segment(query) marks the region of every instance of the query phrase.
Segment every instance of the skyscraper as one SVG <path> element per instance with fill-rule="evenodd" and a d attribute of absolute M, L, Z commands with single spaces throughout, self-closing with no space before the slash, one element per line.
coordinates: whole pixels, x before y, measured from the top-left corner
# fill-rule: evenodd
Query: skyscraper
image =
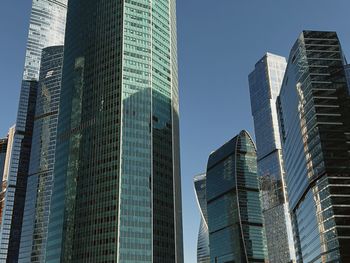
<path fill-rule="evenodd" d="M 46 243 L 49 214 L 49 210 L 53 181 L 53 172 L 56 142 L 58 111 L 60 96 L 63 56 L 63 45 L 44 48 L 42 52 L 41 67 L 39 81 L 34 124 L 31 154 L 25 204 L 21 239 L 19 255 L 19 262 L 44 262 L 46 249 Z"/>
<path fill-rule="evenodd" d="M 335 32 L 303 31 L 291 50 L 287 68 L 278 100 L 284 164 L 285 164 L 287 189 L 298 262 L 350 262 L 350 242 L 349 235 L 350 223 L 349 219 L 350 213 L 350 98 L 344 68 L 344 58 L 339 40 Z"/>
<path fill-rule="evenodd" d="M 210 254 L 210 262 L 267 262 L 268 257 L 263 223 L 263 219 L 259 189 L 259 183 L 257 171 L 257 163 L 256 148 L 249 134 L 245 131 L 241 131 L 240 133 L 211 154 L 208 161 L 206 177 L 206 192 L 209 234 Z"/>
<path fill-rule="evenodd" d="M 112 0 L 101 1 L 91 0 L 69 1 L 68 10 L 60 107 L 54 173 L 54 184 L 51 205 L 46 258 L 46 262 L 183 262 L 182 247 L 182 226 L 179 154 L 178 103 L 175 0 L 132 1 Z"/>
<path fill-rule="evenodd" d="M 292 234 L 290 217 L 289 217 L 284 178 L 284 173 L 281 144 L 279 130 L 276 104 L 276 100 L 280 90 L 287 63 L 285 58 L 267 52 L 256 64 L 254 69 L 249 76 L 249 82 L 251 105 L 254 122 L 256 141 L 257 145 L 258 171 L 261 187 L 263 206 L 263 211 L 266 229 L 267 244 L 270 263 L 289 262 L 295 259 L 295 253 Z"/>
<path fill-rule="evenodd" d="M 210 261 L 209 237 L 208 222 L 207 208 L 206 191 L 206 174 L 201 174 L 194 177 L 194 185 L 198 206 L 200 210 L 201 218 L 199 231 L 198 235 L 197 250 L 197 263 L 209 263 Z"/>
<path fill-rule="evenodd" d="M 21 86 L 20 96 L 13 149 L 6 189 L 7 189 L 4 199 L 4 212 L 2 216 L 2 220 L 0 232 L 0 260 L 7 260 L 7 262 L 17 262 L 21 232 L 23 214 L 29 165 L 29 160 L 31 148 L 32 136 L 38 80 L 40 65 L 41 51 L 43 47 L 60 44 L 63 44 L 66 12 L 66 4 L 67 0 L 35 0 L 32 4 L 32 10 L 31 14 L 23 78 Z"/>

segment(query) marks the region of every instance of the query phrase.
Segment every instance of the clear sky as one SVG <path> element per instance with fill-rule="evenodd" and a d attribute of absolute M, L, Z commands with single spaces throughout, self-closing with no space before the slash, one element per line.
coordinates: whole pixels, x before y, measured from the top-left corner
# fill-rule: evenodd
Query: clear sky
<path fill-rule="evenodd" d="M 253 134 L 253 127 L 250 108 L 247 77 L 256 62 L 267 51 L 288 57 L 289 50 L 299 34 L 303 29 L 320 30 L 333 30 L 338 32 L 345 54 L 350 56 L 350 0 L 345 0 L 177 0 L 180 96 L 181 146 L 185 263 L 196 263 L 196 245 L 199 222 L 199 214 L 194 196 L 192 180 L 193 176 L 205 170 L 208 154 L 242 130 L 246 129 Z M 5 136 L 9 127 L 15 122 L 18 104 L 19 90 L 23 67 L 26 41 L 29 19 L 31 0 L 1 0 L 0 29 L 0 136 Z"/>

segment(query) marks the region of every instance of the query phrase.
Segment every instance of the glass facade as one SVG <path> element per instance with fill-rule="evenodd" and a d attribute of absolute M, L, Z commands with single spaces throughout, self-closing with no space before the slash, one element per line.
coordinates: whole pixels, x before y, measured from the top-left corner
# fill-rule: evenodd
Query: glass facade
<path fill-rule="evenodd" d="M 175 8 L 175 0 L 142 0 L 134 1 L 110 0 L 104 1 L 78 0 L 69 2 L 68 9 L 61 96 L 57 133 L 57 142 L 54 172 L 54 184 L 50 212 L 46 262 L 183 262 L 182 247 L 182 228 L 179 156 L 178 103 Z"/>
<path fill-rule="evenodd" d="M 291 222 L 288 210 L 288 204 L 286 198 L 286 193 L 280 136 L 279 132 L 276 102 L 281 86 L 287 63 L 285 58 L 271 53 L 267 53 L 256 63 L 255 68 L 249 75 L 249 82 L 252 113 L 254 118 L 254 123 L 257 147 L 258 165 L 258 171 L 262 196 L 263 207 L 263 211 L 265 222 L 267 242 L 269 258 L 269 263 L 290 262 L 295 260 L 295 253 L 292 234 Z"/>
<path fill-rule="evenodd" d="M 350 214 L 350 98 L 344 68 L 344 58 L 336 32 L 303 31 L 292 48 L 278 101 L 284 162 L 286 171 L 286 179 L 296 252 L 298 262 L 350 262 L 350 223 L 348 219 Z"/>
<path fill-rule="evenodd" d="M 25 193 L 26 189 L 31 145 L 31 137 L 33 126 L 35 106 L 37 87 L 37 81 L 27 81 L 23 80 L 21 89 L 19 105 L 11 155 L 7 174 L 4 178 L 3 189 L 6 189 L 4 195 L 4 207 L 1 221 L 0 236 L 0 261 L 17 262 L 23 215 L 23 211 L 25 199 Z"/>
<path fill-rule="evenodd" d="M 264 228 L 258 177 L 256 148 L 250 136 L 246 131 L 242 131 L 235 137 L 211 154 L 208 160 L 206 182 L 206 192 L 209 234 L 210 254 L 210 262 L 215 263 L 242 262 L 268 262 L 267 248 Z"/>
<path fill-rule="evenodd" d="M 32 7 L 29 28 L 28 38 L 25 61 L 23 79 L 26 80 L 39 80 L 39 75 L 41 60 L 42 49 L 49 46 L 59 45 L 63 45 L 65 29 L 67 8 L 67 0 L 32 0 Z"/>
<path fill-rule="evenodd" d="M 198 205 L 200 210 L 201 218 L 199 231 L 198 235 L 197 250 L 197 263 L 209 263 L 210 261 L 209 237 L 208 220 L 207 210 L 206 187 L 206 174 L 201 174 L 194 177 L 194 187 Z"/>
<path fill-rule="evenodd" d="M 21 86 L 20 97 L 16 125 L 16 131 L 14 137 L 8 176 L 6 188 L 6 193 L 4 197 L 4 210 L 1 221 L 0 238 L 0 261 L 17 262 L 18 257 L 23 215 L 28 174 L 29 170 L 29 161 L 31 149 L 34 117 L 40 65 L 41 54 L 42 48 L 63 43 L 67 0 L 33 0 L 30 21 L 23 78 Z"/>
<path fill-rule="evenodd" d="M 2 182 L 2 180 L 4 169 L 6 157 L 7 148 L 8 140 L 7 138 L 2 138 L 4 139 L 0 139 L 0 172 L 1 180 L 0 182 Z"/>
<path fill-rule="evenodd" d="M 49 215 L 49 211 L 53 180 L 53 172 L 55 152 L 58 114 L 60 95 L 62 70 L 63 56 L 63 46 L 46 47 L 42 51 L 41 65 L 38 90 L 36 102 L 36 107 L 33 133 L 31 154 L 27 187 L 23 222 L 20 249 L 19 262 L 44 262 L 45 258 L 47 231 Z"/>

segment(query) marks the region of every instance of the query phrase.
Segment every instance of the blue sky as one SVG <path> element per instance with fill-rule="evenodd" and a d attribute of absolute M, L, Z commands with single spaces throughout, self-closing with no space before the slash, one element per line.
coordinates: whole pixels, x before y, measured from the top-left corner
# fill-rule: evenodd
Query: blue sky
<path fill-rule="evenodd" d="M 205 170 L 208 154 L 242 130 L 246 129 L 253 134 L 253 127 L 250 108 L 247 77 L 257 60 L 267 51 L 288 57 L 289 50 L 299 34 L 303 29 L 320 30 L 333 30 L 338 32 L 345 54 L 350 56 L 350 22 L 349 18 L 350 0 L 296 0 L 290 1 L 266 0 L 177 0 L 178 10 L 178 37 L 180 93 L 182 178 L 184 229 L 185 263 L 196 263 L 196 241 L 199 224 L 199 214 L 194 196 L 192 181 L 193 176 Z M 5 136 L 8 129 L 15 121 L 23 66 L 31 2 L 30 0 L 2 0 L 0 22 L 0 95 L 0 136 Z"/>

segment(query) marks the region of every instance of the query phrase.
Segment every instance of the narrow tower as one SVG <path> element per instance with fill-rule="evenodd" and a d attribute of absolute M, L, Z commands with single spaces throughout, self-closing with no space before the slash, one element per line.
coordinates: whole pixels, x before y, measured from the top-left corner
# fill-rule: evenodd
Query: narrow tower
<path fill-rule="evenodd" d="M 44 262 L 45 258 L 47 233 L 51 197 L 53 181 L 53 172 L 56 142 L 57 126 L 61 84 L 63 56 L 63 45 L 44 48 L 42 52 L 41 65 L 35 114 L 31 154 L 24 212 L 21 239 L 19 261 L 20 263 L 31 262 Z"/>
<path fill-rule="evenodd" d="M 295 253 L 291 226 L 291 222 L 288 210 L 288 203 L 286 199 L 286 192 L 283 163 L 277 112 L 276 104 L 276 100 L 280 90 L 287 63 L 285 58 L 271 53 L 267 53 L 256 63 L 255 68 L 249 75 L 249 83 L 251 107 L 254 120 L 255 133 L 257 146 L 258 169 L 263 205 L 263 212 L 265 221 L 268 251 L 270 263 L 289 262 L 295 260 Z"/>
<path fill-rule="evenodd" d="M 38 82 L 41 58 L 41 52 L 44 47 L 63 44 L 64 38 L 66 11 L 66 6 L 67 0 L 33 0 L 30 21 L 26 54 L 23 77 L 20 94 L 20 98 L 16 123 L 14 139 L 13 151 L 11 155 L 10 166 L 4 200 L 4 212 L 1 219 L 0 236 L 0 261 L 17 262 L 18 258 L 24 207 L 28 174 L 29 170 L 29 162 L 32 143 L 32 139 Z"/>

